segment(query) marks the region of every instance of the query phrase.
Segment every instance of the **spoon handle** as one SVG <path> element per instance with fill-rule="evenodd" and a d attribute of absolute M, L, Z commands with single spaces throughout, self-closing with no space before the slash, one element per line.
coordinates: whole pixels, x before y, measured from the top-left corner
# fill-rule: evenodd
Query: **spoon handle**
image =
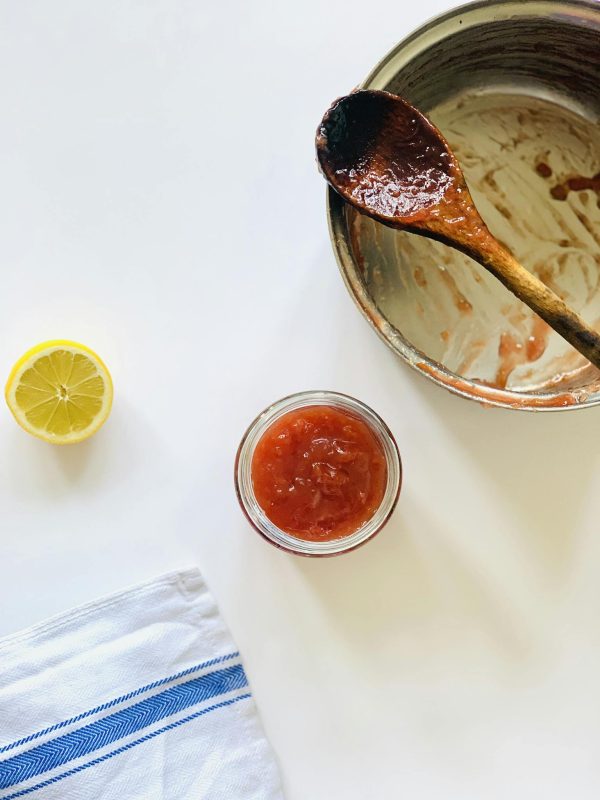
<path fill-rule="evenodd" d="M 596 367 L 600 368 L 600 334 L 591 327 L 554 292 L 550 289 L 538 278 L 526 269 L 484 228 L 475 241 L 462 242 L 460 248 L 483 266 L 499 280 L 516 296 L 527 305 Z"/>

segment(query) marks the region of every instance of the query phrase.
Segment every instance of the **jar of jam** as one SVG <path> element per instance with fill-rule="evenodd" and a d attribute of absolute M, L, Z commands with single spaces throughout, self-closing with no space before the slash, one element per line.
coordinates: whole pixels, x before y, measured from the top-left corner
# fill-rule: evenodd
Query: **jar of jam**
<path fill-rule="evenodd" d="M 235 467 L 235 485 L 240 505 L 254 528 L 266 539 L 283 550 L 304 556 L 330 556 L 350 551 L 374 537 L 388 521 L 399 497 L 402 474 L 401 460 L 395 440 L 383 420 L 369 407 L 352 397 L 329 391 L 307 391 L 287 397 L 273 404 L 259 415 L 246 431 L 238 450 Z"/>

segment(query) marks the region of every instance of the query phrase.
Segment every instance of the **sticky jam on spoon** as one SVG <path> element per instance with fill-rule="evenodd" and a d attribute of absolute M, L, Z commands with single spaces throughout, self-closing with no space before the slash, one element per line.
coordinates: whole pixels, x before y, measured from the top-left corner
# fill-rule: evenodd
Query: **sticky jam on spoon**
<path fill-rule="evenodd" d="M 327 123 L 322 125 L 317 133 L 317 150 L 327 156 L 320 161 L 325 174 L 335 175 L 335 186 L 357 205 L 369 209 L 370 213 L 384 221 L 396 218 L 409 220 L 418 218 L 423 211 L 443 202 L 447 192 L 451 190 L 457 175 L 455 160 L 436 130 L 418 113 L 397 114 L 395 106 L 381 103 L 375 112 L 373 108 L 373 93 L 357 92 L 351 95 L 351 102 L 339 102 L 330 109 Z"/>

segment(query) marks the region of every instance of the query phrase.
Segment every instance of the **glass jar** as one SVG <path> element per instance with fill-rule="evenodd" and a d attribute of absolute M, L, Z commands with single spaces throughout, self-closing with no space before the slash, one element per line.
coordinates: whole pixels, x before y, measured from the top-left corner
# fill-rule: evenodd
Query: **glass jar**
<path fill-rule="evenodd" d="M 353 397 L 330 391 L 304 391 L 279 400 L 263 411 L 250 425 L 243 437 L 238 450 L 235 465 L 235 483 L 237 496 L 243 511 L 254 528 L 272 544 L 286 551 L 299 555 L 314 557 L 331 556 L 351 551 L 373 538 L 389 520 L 399 497 L 402 477 L 402 466 L 397 444 L 387 425 L 371 408 Z M 381 503 L 371 518 L 353 533 L 343 537 L 320 541 L 310 541 L 299 538 L 281 529 L 270 520 L 258 503 L 254 491 L 252 477 L 252 461 L 256 445 L 270 426 L 285 414 L 308 406 L 329 406 L 356 417 L 368 426 L 375 436 L 383 450 L 387 467 L 387 482 Z"/>

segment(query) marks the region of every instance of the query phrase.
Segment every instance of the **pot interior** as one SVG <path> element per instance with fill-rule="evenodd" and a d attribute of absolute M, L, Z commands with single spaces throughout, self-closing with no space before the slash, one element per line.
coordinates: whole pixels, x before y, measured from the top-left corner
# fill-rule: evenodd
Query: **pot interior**
<path fill-rule="evenodd" d="M 390 55 L 365 83 L 365 87 L 386 89 L 404 96 L 433 119 L 458 156 L 474 199 L 491 232 L 509 247 L 516 257 L 592 324 L 600 327 L 600 91 L 600 12 L 564 3 L 487 3 L 450 16 L 426 28 Z M 515 393 L 521 407 L 535 406 L 548 407 L 569 407 L 599 401 L 600 373 L 487 272 L 468 257 L 432 240 L 384 227 L 343 206 L 348 246 L 368 300 L 400 339 L 402 355 L 437 380 L 466 395 L 504 405 L 516 405 L 503 395 Z M 535 5 L 555 9 L 556 14 L 533 15 Z M 571 398 L 557 403 L 558 396 Z"/>

